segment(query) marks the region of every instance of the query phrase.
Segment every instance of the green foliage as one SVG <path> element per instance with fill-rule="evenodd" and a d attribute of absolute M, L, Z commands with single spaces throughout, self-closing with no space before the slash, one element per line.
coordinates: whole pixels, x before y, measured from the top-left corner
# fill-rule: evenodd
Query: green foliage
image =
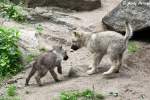
<path fill-rule="evenodd" d="M 8 85 L 7 91 L 7 95 L 10 96 L 15 96 L 16 94 L 16 86 L 12 85 L 10 85 L 9 87 Z"/>
<path fill-rule="evenodd" d="M 21 52 L 20 52 L 18 47 L 17 45 L 19 37 L 19 32 L 13 29 L 6 28 L 4 27 L 0 27 L 0 77 L 5 76 L 7 76 L 12 74 L 16 74 L 18 72 L 22 69 L 21 64 Z"/>
<path fill-rule="evenodd" d="M 40 33 L 41 34 L 43 30 L 44 30 L 42 25 L 40 24 L 39 23 L 36 27 L 37 34 L 38 33 Z"/>
<path fill-rule="evenodd" d="M 7 18 L 9 18 L 19 22 L 24 22 L 26 20 L 26 16 L 24 14 L 22 7 L 9 3 L 8 4 L 6 3 L 1 3 L 0 1 L 0 16 Z"/>
<path fill-rule="evenodd" d="M 45 48 L 40 48 L 39 51 L 44 52 L 49 51 Z"/>
<path fill-rule="evenodd" d="M 16 86 L 12 85 L 11 85 L 9 86 L 8 86 L 7 90 L 7 94 L 5 94 L 5 95 L 0 97 L 0 100 L 20 100 L 20 98 L 16 96 L 17 92 L 16 94 Z"/>
<path fill-rule="evenodd" d="M 10 1 L 8 0 L 0 0 L 0 3 L 10 3 Z"/>
<path fill-rule="evenodd" d="M 128 50 L 130 53 L 134 53 L 138 51 L 139 49 L 139 45 L 138 45 L 134 42 L 129 42 L 128 45 Z"/>
<path fill-rule="evenodd" d="M 69 91 L 62 92 L 60 96 L 60 100 L 104 100 L 104 96 L 101 94 L 95 93 L 95 92 L 88 89 L 85 90 L 81 92 L 77 90 Z"/>

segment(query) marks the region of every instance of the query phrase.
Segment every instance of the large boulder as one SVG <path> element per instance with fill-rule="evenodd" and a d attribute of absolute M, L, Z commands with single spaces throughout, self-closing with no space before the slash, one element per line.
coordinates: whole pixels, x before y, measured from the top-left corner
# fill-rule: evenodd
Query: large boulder
<path fill-rule="evenodd" d="M 124 24 L 125 20 L 127 20 L 132 24 L 133 30 L 137 32 L 141 31 L 148 30 L 150 29 L 150 0 L 123 0 L 119 5 L 103 18 L 102 21 L 107 27 L 108 28 L 112 30 L 114 30 L 120 32 L 124 32 L 125 30 Z"/>
<path fill-rule="evenodd" d="M 26 0 L 26 5 L 29 7 L 45 6 L 55 6 L 64 8 L 68 8 L 74 10 L 80 11 L 81 10 L 92 10 L 97 8 L 101 6 L 101 4 L 100 0 Z"/>

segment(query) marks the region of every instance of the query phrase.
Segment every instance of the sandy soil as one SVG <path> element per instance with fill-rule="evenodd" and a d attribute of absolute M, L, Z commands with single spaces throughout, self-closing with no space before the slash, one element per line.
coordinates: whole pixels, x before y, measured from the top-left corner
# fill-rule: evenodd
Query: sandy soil
<path fill-rule="evenodd" d="M 110 78 L 105 78 L 101 75 L 104 71 L 108 70 L 107 57 L 104 58 L 100 66 L 100 72 L 96 74 L 86 77 L 66 78 L 62 76 L 58 76 L 63 80 L 61 82 L 57 83 L 54 82 L 52 78 L 49 73 L 46 77 L 45 76 L 42 80 L 44 86 L 40 87 L 37 86 L 35 82 L 34 78 L 31 79 L 30 86 L 26 87 L 24 87 L 25 79 L 31 69 L 30 68 L 22 72 L 13 78 L 23 77 L 22 78 L 24 79 L 19 79 L 17 83 L 16 84 L 18 88 L 18 94 L 21 98 L 21 100 L 53 100 L 54 98 L 58 98 L 61 91 L 67 90 L 80 89 L 78 90 L 88 89 L 86 88 L 92 89 L 93 84 L 95 86 L 95 90 L 104 94 L 106 98 L 106 100 L 150 100 L 150 84 L 150 79 L 149 75 L 150 71 L 150 58 L 150 45 L 146 43 L 142 42 L 137 42 L 139 45 L 141 49 L 135 53 L 130 55 L 127 51 L 125 54 L 124 61 L 124 63 L 119 74 L 117 74 Z M 68 13 L 70 15 L 78 17 L 82 19 L 82 20 L 77 22 L 73 22 L 73 23 L 78 25 L 79 26 L 91 27 L 96 32 L 105 30 L 102 26 L 101 21 L 101 20 L 105 14 L 106 14 L 114 8 L 122 0 L 116 0 L 112 1 L 108 0 L 102 0 L 102 8 L 100 8 L 96 10 L 88 12 L 84 12 Z M 91 55 L 89 51 L 85 48 L 81 48 L 81 49 L 75 52 L 68 52 L 69 54 L 69 60 L 65 62 L 63 62 L 63 71 L 64 71 L 63 75 L 67 74 L 70 67 L 74 67 L 78 66 L 86 68 L 90 63 L 92 59 L 91 60 Z M 108 94 L 111 92 L 118 93 L 118 96 L 116 97 Z M 70 46 L 64 45 L 67 50 L 69 51 Z M 52 44 L 56 43 L 51 40 L 48 41 Z M 66 34 L 65 35 L 61 34 L 61 36 L 65 38 Z M 66 36 L 70 38 L 70 35 Z"/>

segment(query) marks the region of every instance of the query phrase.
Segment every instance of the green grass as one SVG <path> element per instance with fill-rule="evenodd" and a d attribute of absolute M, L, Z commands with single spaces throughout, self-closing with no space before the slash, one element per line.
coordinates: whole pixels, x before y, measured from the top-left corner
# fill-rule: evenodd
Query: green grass
<path fill-rule="evenodd" d="M 137 52 L 140 48 L 138 44 L 135 42 L 129 42 L 128 45 L 128 49 L 129 53 L 133 53 Z"/>
<path fill-rule="evenodd" d="M 19 37 L 19 32 L 14 29 L 10 28 L 2 27 L 0 27 L 0 55 L 1 53 L 0 58 L 0 77 L 3 77 L 13 75 L 19 72 L 19 70 L 20 72 L 22 68 L 21 65 L 22 65 L 21 58 L 21 51 L 20 53 L 18 45 Z"/>
<path fill-rule="evenodd" d="M 18 97 L 14 97 L 2 96 L 1 98 L 0 96 L 0 100 L 20 100 L 20 98 Z"/>
<path fill-rule="evenodd" d="M 87 89 L 83 91 L 74 90 L 70 91 L 65 91 L 60 94 L 60 100 L 104 100 L 104 96 L 102 94 L 96 93 L 93 91 L 89 89 Z"/>

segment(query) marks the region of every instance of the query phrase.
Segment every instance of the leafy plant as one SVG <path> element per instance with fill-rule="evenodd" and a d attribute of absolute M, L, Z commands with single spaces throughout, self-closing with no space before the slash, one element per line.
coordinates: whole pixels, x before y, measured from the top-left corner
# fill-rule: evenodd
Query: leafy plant
<path fill-rule="evenodd" d="M 10 85 L 9 87 L 8 85 L 7 91 L 7 95 L 10 96 L 15 96 L 16 94 L 16 86 L 12 85 Z"/>
<path fill-rule="evenodd" d="M 134 42 L 129 42 L 128 45 L 128 50 L 130 53 L 134 53 L 139 50 L 139 46 Z"/>
<path fill-rule="evenodd" d="M 7 4 L 8 3 L 0 3 L 0 15 L 3 17 L 12 19 L 19 22 L 24 22 L 26 20 L 26 16 L 24 14 L 22 7 L 15 5 L 11 3 Z"/>
<path fill-rule="evenodd" d="M 49 51 L 45 48 L 40 48 L 39 51 L 44 52 Z"/>
<path fill-rule="evenodd" d="M 21 99 L 17 96 L 16 95 L 16 86 L 12 85 L 10 85 L 9 87 L 8 85 L 7 92 L 5 93 L 8 93 L 0 97 L 0 100 L 19 100 Z"/>
<path fill-rule="evenodd" d="M 77 90 L 67 91 L 61 93 L 60 96 L 60 100 L 104 100 L 104 96 L 101 94 L 95 93 L 94 91 L 87 89 L 81 92 Z"/>
<path fill-rule="evenodd" d="M 40 33 L 41 34 L 43 30 L 44 30 L 42 25 L 40 24 L 39 23 L 36 27 L 37 34 L 38 33 Z"/>
<path fill-rule="evenodd" d="M 5 27 L 0 27 L 0 77 L 5 76 L 12 75 L 10 74 L 15 74 L 21 70 L 22 69 L 21 64 L 21 52 L 20 52 L 17 44 L 18 42 L 19 36 L 19 32 L 14 29 L 10 29 Z"/>

